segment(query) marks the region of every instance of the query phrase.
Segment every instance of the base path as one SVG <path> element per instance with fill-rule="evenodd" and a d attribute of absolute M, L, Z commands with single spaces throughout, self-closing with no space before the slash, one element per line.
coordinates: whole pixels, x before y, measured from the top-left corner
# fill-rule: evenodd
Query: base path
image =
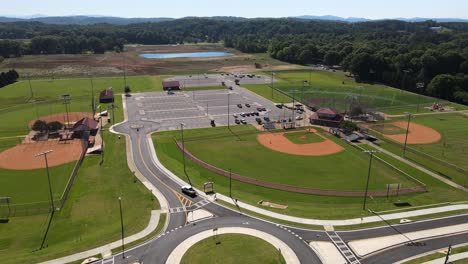
<path fill-rule="evenodd" d="M 35 157 L 35 155 L 44 151 L 50 150 L 54 151 L 47 155 L 49 167 L 52 167 L 79 160 L 83 148 L 81 140 L 75 139 L 76 140 L 63 141 L 55 140 L 41 141 L 30 143 L 25 143 L 17 145 L 0 153 L 0 168 L 15 170 L 28 170 L 45 168 L 44 157 Z"/>
<path fill-rule="evenodd" d="M 340 152 L 344 150 L 344 148 L 334 142 L 323 136 L 317 133 L 316 129 L 308 129 L 309 132 L 314 133 L 324 139 L 324 142 L 305 144 L 296 144 L 292 142 L 287 138 L 285 136 L 286 133 L 267 133 L 258 135 L 257 139 L 259 143 L 272 150 L 288 154 L 296 155 L 309 156 L 319 156 L 335 154 Z"/>
<path fill-rule="evenodd" d="M 67 124 L 67 114 L 65 113 L 61 113 L 57 114 L 54 114 L 46 116 L 42 116 L 37 119 L 33 120 L 31 120 L 27 125 L 31 128 L 35 121 L 38 120 L 42 120 L 48 123 L 53 121 L 57 121 L 63 124 Z M 92 118 L 93 118 L 93 114 L 89 112 L 69 112 L 68 115 L 68 121 L 72 124 L 73 124 L 85 117 Z"/>
<path fill-rule="evenodd" d="M 180 263 L 184 255 L 188 250 L 191 247 L 200 241 L 215 235 L 230 234 L 240 234 L 253 236 L 264 240 L 272 245 L 279 250 L 287 263 L 290 264 L 300 263 L 299 259 L 291 248 L 285 243 L 279 239 L 267 233 L 253 229 L 249 228 L 235 227 L 227 227 L 223 228 L 220 228 L 215 232 L 211 230 L 204 231 L 193 236 L 187 239 L 177 246 L 171 253 L 166 261 L 166 264 Z"/>

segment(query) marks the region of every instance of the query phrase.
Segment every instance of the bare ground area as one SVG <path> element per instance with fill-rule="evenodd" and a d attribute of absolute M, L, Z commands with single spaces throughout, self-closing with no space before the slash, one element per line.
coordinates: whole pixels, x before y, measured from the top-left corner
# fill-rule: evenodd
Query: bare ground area
<path fill-rule="evenodd" d="M 78 139 L 73 140 L 63 141 L 56 140 L 40 141 L 36 142 L 19 144 L 12 148 L 6 150 L 0 153 L 0 167 L 5 169 L 16 170 L 28 170 L 45 168 L 45 164 L 43 156 L 35 157 L 35 155 L 41 152 L 49 150 L 54 151 L 47 155 L 49 167 L 57 166 L 68 163 L 79 159 L 82 149 L 82 142 Z"/>
<path fill-rule="evenodd" d="M 281 133 L 261 134 L 257 136 L 257 140 L 263 145 L 268 148 L 276 151 L 288 154 L 296 155 L 309 156 L 318 156 L 329 155 L 341 152 L 344 148 L 330 140 L 317 133 L 316 129 L 308 129 L 309 132 L 314 133 L 321 137 L 325 139 L 325 141 L 317 143 L 303 144 L 295 144 L 289 140 L 283 135 L 286 133 Z"/>
<path fill-rule="evenodd" d="M 36 120 L 40 120 L 44 121 L 48 123 L 53 121 L 57 121 L 63 123 L 61 124 L 66 124 L 67 120 L 67 117 L 70 124 L 70 125 L 75 123 L 85 117 L 92 118 L 93 118 L 93 114 L 88 112 L 68 112 L 68 118 L 66 113 L 64 113 L 54 114 L 46 116 L 39 117 L 38 119 L 32 120 L 28 123 L 28 127 L 29 125 L 30 129 Z"/>
<path fill-rule="evenodd" d="M 0 65 L 0 71 L 15 68 L 21 75 L 29 74 L 34 78 L 52 78 L 63 77 L 86 76 L 90 73 L 96 76 L 113 76 L 122 74 L 125 68 L 127 75 L 151 75 L 184 73 L 209 72 L 255 71 L 254 63 L 259 63 L 265 65 L 265 69 L 284 69 L 297 68 L 298 66 L 285 63 L 272 59 L 265 55 L 254 55 L 241 53 L 237 51 L 225 49 L 222 45 L 216 44 L 200 44 L 198 45 L 126 45 L 126 52 L 120 53 L 92 54 L 84 54 L 70 55 L 66 54 L 56 55 L 30 55 L 17 58 L 13 58 L 5 59 Z M 167 59 L 162 60 L 141 58 L 138 55 L 146 53 L 201 52 L 199 51 L 227 51 L 235 54 L 230 57 L 208 58 L 189 58 Z"/>
<path fill-rule="evenodd" d="M 407 144 L 430 144 L 440 141 L 441 137 L 440 133 L 433 129 L 429 127 L 421 125 L 414 123 L 410 123 L 408 135 Z M 385 131 L 381 132 L 374 130 L 375 131 L 382 134 L 386 137 L 403 144 L 405 143 L 406 133 L 398 134 L 385 134 Z M 407 122 L 396 122 L 388 124 L 401 128 L 406 131 Z M 368 129 L 372 129 L 371 125 Z M 392 133 L 389 130 L 388 133 Z"/>

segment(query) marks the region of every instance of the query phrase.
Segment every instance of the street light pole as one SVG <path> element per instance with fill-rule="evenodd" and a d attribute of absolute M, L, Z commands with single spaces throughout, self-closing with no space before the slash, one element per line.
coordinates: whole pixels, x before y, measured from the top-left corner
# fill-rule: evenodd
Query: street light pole
<path fill-rule="evenodd" d="M 91 87 L 92 101 L 92 105 L 93 119 L 96 111 L 95 106 L 94 91 L 94 87 L 93 78 L 91 74 L 89 75 L 90 79 Z"/>
<path fill-rule="evenodd" d="M 34 98 L 33 91 L 30 78 L 30 74 L 27 75 L 30 91 L 30 96 L 32 100 L 33 96 Z"/>
<path fill-rule="evenodd" d="M 184 134 L 184 124 L 182 123 L 180 123 L 181 127 L 182 145 L 183 163 L 184 173 L 186 176 L 189 182 L 190 186 L 193 186 L 191 181 L 187 173 L 186 168 L 186 162 L 185 151 Z"/>
<path fill-rule="evenodd" d="M 49 151 L 46 151 L 36 154 L 35 157 L 44 156 L 45 160 L 46 169 L 48 181 L 49 191 L 51 207 L 51 214 L 42 242 L 39 250 L 41 250 L 44 248 L 44 244 L 46 240 L 48 232 L 50 228 L 51 223 L 55 212 L 55 205 L 54 205 L 52 189 L 51 184 L 49 171 L 48 164 L 47 154 L 52 152 L 52 150 L 47 150 Z"/>
<path fill-rule="evenodd" d="M 65 126 L 68 130 L 70 121 L 69 119 L 68 104 L 70 104 L 71 96 L 69 94 L 65 94 L 63 95 L 62 96 L 64 106 L 65 104 L 66 116 L 66 122 L 67 124 Z"/>
<path fill-rule="evenodd" d="M 229 171 L 229 195 L 232 199 L 232 172 L 230 168 Z"/>
<path fill-rule="evenodd" d="M 121 230 L 122 250 L 122 259 L 125 259 L 124 239 L 124 228 L 123 221 L 122 204 L 122 198 L 120 197 L 118 197 L 119 202 L 120 216 L 121 226 Z"/>
<path fill-rule="evenodd" d="M 228 112 L 228 128 L 230 128 L 230 92 L 228 92 L 228 103 L 227 107 L 228 109 L 227 108 Z"/>
<path fill-rule="evenodd" d="M 271 96 L 273 100 L 274 96 L 274 92 L 273 94 L 274 89 L 274 85 L 273 78 L 274 73 L 272 70 L 271 75 Z"/>
<path fill-rule="evenodd" d="M 403 157 L 405 157 L 406 150 L 407 146 L 407 142 L 409 131 L 410 121 L 413 115 L 412 114 L 407 112 L 407 113 L 404 114 L 408 117 L 407 129 L 406 130 L 405 142 L 403 152 Z"/>
<path fill-rule="evenodd" d="M 367 209 L 366 208 L 366 203 L 368 191 L 369 183 L 371 172 L 371 167 L 372 163 L 373 155 L 379 151 L 370 150 L 365 151 L 363 152 L 366 153 L 370 154 L 369 165 L 368 169 L 368 173 L 367 177 L 366 186 L 363 203 L 363 210 Z"/>
<path fill-rule="evenodd" d="M 416 84 L 417 92 L 421 92 L 425 85 L 423 82 L 420 82 Z M 421 96 L 421 93 L 418 97 L 417 110 L 416 112 L 418 113 L 419 111 Z"/>

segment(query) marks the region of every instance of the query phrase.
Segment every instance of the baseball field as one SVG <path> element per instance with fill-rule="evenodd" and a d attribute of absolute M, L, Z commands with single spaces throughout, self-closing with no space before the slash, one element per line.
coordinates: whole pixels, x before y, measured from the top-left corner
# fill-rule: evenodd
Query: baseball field
<path fill-rule="evenodd" d="M 261 95 L 275 102 L 287 103 L 292 101 L 292 97 L 306 104 L 311 104 L 317 107 L 331 107 L 345 111 L 350 109 L 350 106 L 359 106 L 364 109 L 368 110 L 384 112 L 388 114 L 401 114 L 405 112 L 430 112 L 424 107 L 429 107 L 435 102 L 440 102 L 444 105 L 453 107 L 460 110 L 464 109 L 468 109 L 468 107 L 447 102 L 443 102 L 439 99 L 424 96 L 378 84 L 356 83 L 353 78 L 347 76 L 343 73 L 339 72 L 319 71 L 286 71 L 270 72 L 266 72 L 263 74 L 271 76 L 276 80 L 273 84 L 245 85 L 248 89 Z M 273 85 L 276 91 L 272 91 L 271 86 Z"/>
<path fill-rule="evenodd" d="M 466 136 L 468 132 L 468 115 L 465 113 L 447 113 L 445 114 L 415 115 L 411 120 L 408 138 L 406 157 L 419 163 L 447 178 L 465 186 L 468 182 L 468 145 L 468 140 Z M 370 127 L 381 135 L 387 140 L 388 143 L 381 145 L 399 155 L 403 154 L 404 137 L 406 132 L 407 117 L 397 117 Z M 427 131 L 420 137 L 413 137 L 411 132 L 419 126 L 423 126 L 429 128 L 437 133 L 435 136 L 432 131 Z M 431 140 L 424 143 L 417 140 L 431 137 Z M 397 129 L 394 129 L 396 125 Z"/>
<path fill-rule="evenodd" d="M 342 146 L 345 150 L 336 154 L 316 157 L 312 156 L 291 155 L 272 150 L 260 144 L 257 139 L 258 134 L 252 127 L 244 126 L 231 126 L 231 131 L 225 127 L 205 129 L 184 130 L 187 149 L 205 161 L 209 161 L 224 169 L 260 180 L 268 181 L 296 186 L 304 186 L 347 190 L 351 189 L 363 191 L 365 187 L 369 157 L 348 146 Z M 286 214 L 305 217 L 328 219 L 335 219 L 362 216 L 362 197 L 347 197 L 305 194 L 268 188 L 245 182 L 233 180 L 232 185 L 232 195 L 244 202 L 257 206 L 260 200 L 281 204 L 288 205 L 287 209 L 274 209 L 265 207 L 265 209 Z M 466 194 L 450 187 L 410 166 L 403 163 L 384 154 L 377 154 L 377 156 L 427 185 L 427 192 L 395 196 L 391 196 L 388 200 L 384 197 L 371 197 L 369 208 L 377 211 L 382 210 L 401 209 L 400 204 L 407 204 L 409 209 L 415 206 L 454 201 L 459 201 L 467 198 Z M 158 157 L 167 168 L 184 180 L 188 180 L 184 174 L 181 151 L 176 145 L 174 139 L 180 139 L 180 131 L 157 132 L 153 136 Z M 202 189 L 205 182 L 213 181 L 217 192 L 229 195 L 229 178 L 207 169 L 187 158 L 187 172 L 195 187 Z M 392 174 L 390 170 L 382 167 L 385 172 L 379 174 L 374 167 L 370 182 L 372 190 L 385 189 L 385 183 L 397 183 L 410 184 L 403 176 Z M 333 166 L 351 166 L 343 171 L 350 173 L 337 172 Z M 297 131 L 295 136 L 302 137 L 304 132 Z M 361 167 L 354 166 L 353 162 L 359 163 Z M 379 161 L 372 164 L 380 167 Z M 340 210 L 329 210 L 330 206 Z"/>

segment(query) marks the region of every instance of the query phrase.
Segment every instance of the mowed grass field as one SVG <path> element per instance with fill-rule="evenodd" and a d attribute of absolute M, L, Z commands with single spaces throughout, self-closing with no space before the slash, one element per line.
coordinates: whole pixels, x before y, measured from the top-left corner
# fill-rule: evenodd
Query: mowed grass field
<path fill-rule="evenodd" d="M 304 144 L 317 143 L 325 141 L 325 139 L 321 137 L 314 133 L 311 133 L 306 131 L 303 131 L 299 132 L 285 133 L 284 136 L 289 140 L 295 144 Z"/>
<path fill-rule="evenodd" d="M 198 158 L 210 164 L 227 171 L 231 169 L 236 173 L 258 180 L 314 189 L 350 191 L 363 191 L 368 168 L 369 157 L 358 150 L 322 132 L 318 132 L 346 149 L 338 154 L 323 156 L 305 156 L 291 155 L 271 150 L 259 143 L 257 139 L 258 131 L 252 126 L 237 126 L 237 132 L 241 133 L 240 140 L 232 133 L 222 133 L 223 129 L 188 130 L 185 134 L 185 147 Z M 390 169 L 377 160 L 371 170 L 374 176 L 369 188 L 371 190 L 385 190 L 386 184 L 399 183 L 406 187 L 411 187 L 416 185 L 396 171 Z M 303 135 L 304 132 L 297 132 Z"/>
<path fill-rule="evenodd" d="M 356 83 L 353 78 L 347 77 L 342 73 L 321 71 L 283 71 L 274 73 L 274 77 L 277 81 L 272 85 L 282 92 L 271 92 L 271 84 L 251 85 L 245 85 L 248 89 L 261 95 L 275 102 L 286 103 L 291 101 L 293 96 L 298 100 L 304 103 L 313 102 L 319 107 L 332 107 L 343 111 L 348 110 L 351 104 L 356 105 L 360 105 L 365 109 L 374 109 L 379 110 L 388 114 L 401 114 L 406 111 L 417 112 L 429 112 L 424 107 L 429 106 L 433 103 L 441 100 L 416 94 L 382 85 L 376 84 Z M 449 105 L 458 109 L 468 109 L 468 107 L 451 103 L 444 102 L 444 105 Z M 271 76 L 271 73 L 264 73 Z M 304 85 L 303 81 L 308 81 Z"/>
<path fill-rule="evenodd" d="M 280 252 L 273 246 L 267 242 L 259 238 L 252 236 L 237 234 L 224 234 L 217 236 L 208 238 L 201 241 L 192 246 L 184 255 L 181 261 L 181 264 L 200 264 L 204 263 L 217 264 L 234 264 L 238 263 L 253 264 L 281 264 L 286 263 Z"/>
<path fill-rule="evenodd" d="M 99 92 L 109 87 L 112 87 L 116 97 L 123 92 L 124 82 L 123 78 L 113 77 L 102 77 L 100 78 L 93 78 L 93 89 L 89 78 L 77 79 L 65 79 L 45 80 L 43 79 L 31 80 L 31 85 L 33 93 L 33 100 L 31 100 L 31 94 L 28 80 L 22 80 L 14 84 L 4 87 L 0 89 L 0 119 L 7 125 L 0 127 L 0 137 L 4 137 L 22 135 L 26 135 L 29 131 L 28 122 L 41 116 L 65 112 L 65 107 L 59 95 L 70 94 L 72 98 L 69 107 L 69 112 L 91 112 L 92 98 L 92 89 L 98 106 L 99 103 Z M 132 92 L 155 91 L 162 91 L 162 80 L 169 76 L 132 76 L 127 78 L 127 83 L 131 88 Z"/>
<path fill-rule="evenodd" d="M 416 116 L 410 121 L 412 122 L 432 128 L 439 132 L 442 137 L 438 142 L 430 144 L 410 144 L 407 149 L 406 156 L 411 159 L 427 167 L 456 182 L 465 186 L 468 184 L 468 176 L 466 173 L 468 169 L 468 115 L 460 113 L 451 113 L 449 114 L 437 114 Z M 382 145 L 397 154 L 402 156 L 402 145 L 398 144 L 387 144 Z M 448 165 L 444 167 L 444 162 L 462 168 L 465 172 L 459 171 Z M 395 118 L 385 122 L 405 121 L 407 118 Z M 443 162 L 437 162 L 430 158 L 432 157 Z M 413 149 L 417 151 L 410 151 Z"/>
<path fill-rule="evenodd" d="M 308 195 L 275 190 L 244 183 L 233 180 L 232 185 L 232 195 L 241 201 L 256 206 L 260 200 L 289 205 L 287 209 L 283 210 L 261 207 L 279 213 L 303 217 L 326 219 L 344 219 L 371 214 L 362 210 L 362 197 L 336 197 L 313 195 Z M 428 192 L 415 194 L 395 196 L 387 200 L 385 197 L 373 197 L 368 200 L 369 208 L 376 211 L 402 209 L 394 204 L 405 202 L 411 204 L 406 208 L 410 209 L 414 206 L 418 206 L 446 202 L 465 201 L 468 197 L 466 193 L 452 188 L 445 184 L 401 162 L 383 154 L 379 154 L 383 159 L 426 184 Z M 158 157 L 164 165 L 167 168 L 182 179 L 187 181 L 183 168 L 183 162 L 181 152 L 174 143 L 174 138 L 180 137 L 180 132 L 176 131 L 154 133 L 153 139 Z M 215 191 L 221 193 L 229 195 L 229 179 L 212 172 L 194 163 L 187 159 L 187 172 L 194 186 L 202 190 L 205 182 L 211 181 L 215 183 Z M 184 130 L 194 136 L 198 134 L 204 139 L 207 133 L 224 135 L 231 132 L 226 128 L 221 127 L 202 130 Z M 255 164 L 262 159 L 258 157 L 254 158 L 255 153 L 249 150 L 244 151 L 251 154 L 248 162 Z M 231 130 L 238 134 L 249 128 L 235 126 L 231 126 Z M 284 163 L 284 167 L 293 169 L 295 163 Z M 371 177 L 371 185 L 378 186 L 376 177 Z M 283 178 L 295 176 L 289 173 Z M 362 183 L 367 175 L 366 172 L 362 177 Z M 234 172 L 238 172 L 236 169 L 232 168 Z M 217 140 L 214 135 L 212 140 Z M 311 172 L 310 177 L 315 175 Z M 364 189 L 364 183 L 361 188 Z M 367 168 L 368 160 L 365 167 Z"/>

